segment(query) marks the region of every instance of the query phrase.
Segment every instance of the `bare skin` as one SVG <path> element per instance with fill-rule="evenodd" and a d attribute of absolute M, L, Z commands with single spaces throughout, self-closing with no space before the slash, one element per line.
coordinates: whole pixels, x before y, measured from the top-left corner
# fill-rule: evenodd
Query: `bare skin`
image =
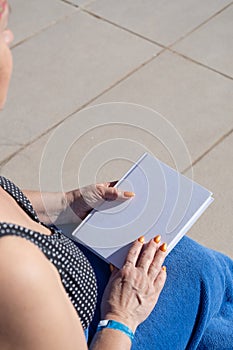
<path fill-rule="evenodd" d="M 1 285 L 0 292 L 0 306 L 1 310 L 0 323 L 0 349 L 5 350 L 22 349 L 26 350 L 33 349 L 37 350 L 62 349 L 87 349 L 86 343 L 79 318 L 64 289 L 61 283 L 59 274 L 53 265 L 47 260 L 43 254 L 36 246 L 24 239 L 17 237 L 5 237 L 0 239 L 0 281 Z M 14 258 L 9 259 L 9 256 Z"/>

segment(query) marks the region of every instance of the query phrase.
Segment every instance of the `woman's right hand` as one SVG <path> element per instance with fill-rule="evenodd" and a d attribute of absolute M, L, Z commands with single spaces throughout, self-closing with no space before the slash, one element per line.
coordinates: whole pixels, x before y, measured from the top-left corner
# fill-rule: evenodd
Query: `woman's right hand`
<path fill-rule="evenodd" d="M 126 325 L 134 331 L 136 330 L 137 326 L 147 318 L 155 306 L 162 290 L 166 279 L 166 269 L 162 267 L 163 262 L 165 258 L 166 244 L 162 244 L 159 249 L 157 242 L 159 237 L 155 237 L 157 238 L 144 245 L 142 238 L 134 242 L 128 254 L 124 265 L 121 270 L 114 269 L 104 293 L 101 306 L 102 319 L 113 319 Z"/>

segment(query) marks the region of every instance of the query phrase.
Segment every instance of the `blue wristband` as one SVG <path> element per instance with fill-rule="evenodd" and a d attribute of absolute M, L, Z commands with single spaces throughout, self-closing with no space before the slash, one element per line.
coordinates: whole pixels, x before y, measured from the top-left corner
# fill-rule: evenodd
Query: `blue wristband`
<path fill-rule="evenodd" d="M 118 330 L 124 333 L 129 337 L 131 341 L 133 341 L 134 335 L 133 331 L 130 328 L 123 324 L 119 322 L 112 320 L 101 320 L 98 325 L 97 330 L 97 332 L 103 330 L 101 329 L 108 328 Z"/>

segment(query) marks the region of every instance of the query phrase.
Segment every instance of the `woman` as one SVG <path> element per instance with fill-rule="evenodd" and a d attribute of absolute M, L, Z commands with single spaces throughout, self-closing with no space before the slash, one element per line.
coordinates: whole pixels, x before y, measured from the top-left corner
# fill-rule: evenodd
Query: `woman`
<path fill-rule="evenodd" d="M 114 270 L 111 276 L 107 265 L 82 247 L 78 247 L 62 235 L 51 223 L 62 223 L 75 221 L 77 217 L 84 218 L 93 207 L 103 200 L 128 199 L 132 194 L 119 192 L 108 183 L 90 186 L 63 194 L 59 193 L 43 193 L 43 201 L 39 192 L 21 191 L 7 179 L 0 176 L 0 349 L 31 349 L 35 350 L 48 349 L 88 349 L 83 330 L 90 330 L 90 348 L 95 350 L 116 349 L 180 349 L 233 349 L 233 331 L 233 296 L 232 285 L 233 265 L 231 260 L 220 254 L 204 248 L 187 238 L 183 239 L 165 261 L 169 271 L 166 284 L 166 269 L 162 266 L 165 256 L 166 244 L 159 245 L 160 236 L 143 245 L 143 237 L 133 243 L 122 270 Z M 7 28 L 9 9 L 6 1 L 0 0 L 0 109 L 5 104 L 12 68 L 12 59 L 9 47 L 14 35 Z M 93 269 L 86 257 L 92 261 Z M 97 325 L 100 319 L 105 321 Z M 100 299 L 102 299 L 100 316 Z M 96 305 L 98 287 L 98 300 Z"/>

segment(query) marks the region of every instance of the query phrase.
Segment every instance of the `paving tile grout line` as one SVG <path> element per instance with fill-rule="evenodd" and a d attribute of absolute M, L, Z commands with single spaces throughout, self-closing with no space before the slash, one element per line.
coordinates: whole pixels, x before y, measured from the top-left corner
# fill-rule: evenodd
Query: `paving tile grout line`
<path fill-rule="evenodd" d="M 85 13 L 95 18 L 112 25 L 117 28 L 134 35 L 148 42 L 156 45 L 164 49 L 165 49 L 169 48 L 165 45 L 147 37 L 139 33 L 135 32 L 132 30 L 114 22 L 110 20 L 100 16 L 87 9 L 83 7 L 80 7 L 80 10 Z"/>
<path fill-rule="evenodd" d="M 192 164 L 183 170 L 182 173 L 183 174 L 191 168 L 201 160 L 207 155 L 215 148 L 220 144 L 233 133 L 233 128 L 227 132 L 223 135 L 216 141 L 201 155 L 192 162 Z"/>
<path fill-rule="evenodd" d="M 80 6 L 75 4 L 68 0 L 59 0 L 62 2 L 77 8 L 81 7 Z"/>
<path fill-rule="evenodd" d="M 233 77 L 214 68 L 206 65 L 205 64 L 194 59 L 190 57 L 171 48 L 167 48 L 168 51 L 172 52 L 172 53 L 181 57 L 191 62 L 209 70 L 222 76 L 231 80 L 233 80 Z"/>
<path fill-rule="evenodd" d="M 72 16 L 73 16 L 78 12 L 80 12 L 80 8 L 76 7 L 76 11 L 73 12 L 73 13 L 65 15 L 65 16 L 59 18 L 59 19 L 52 21 L 47 25 L 36 32 L 35 32 L 23 39 L 16 43 L 11 45 L 11 49 L 13 49 L 30 40 L 39 35 L 53 26 L 59 23 L 64 21 Z"/>
<path fill-rule="evenodd" d="M 187 33 L 179 38 L 174 42 L 167 46 L 163 44 L 144 36 L 141 34 L 135 32 L 123 26 L 118 24 L 98 15 L 87 9 L 83 7 L 80 7 L 81 11 L 86 13 L 94 17 L 110 24 L 118 28 L 136 36 L 160 47 L 164 49 L 166 49 L 190 61 L 195 64 L 197 64 L 205 68 L 223 76 L 230 79 L 233 79 L 232 77 L 207 65 L 203 64 L 202 63 L 191 58 L 190 57 L 180 53 L 172 48 L 175 45 L 207 23 L 214 18 L 220 14 L 233 4 L 233 1 L 215 13 L 214 14 Z"/>
<path fill-rule="evenodd" d="M 97 0 L 91 0 L 86 3 L 83 5 L 79 5 L 72 2 L 72 0 L 61 0 L 59 1 L 64 2 L 70 5 L 75 7 L 82 8 L 89 5 L 94 2 Z"/>
<path fill-rule="evenodd" d="M 175 45 L 182 40 L 197 30 L 201 27 L 203 26 L 214 18 L 216 17 L 224 11 L 229 7 L 232 6 L 233 2 L 233 1 L 231 2 L 221 9 L 219 10 L 208 18 L 198 25 L 191 30 L 189 32 L 182 36 L 170 45 L 169 46 L 168 48 L 170 48 Z"/>

